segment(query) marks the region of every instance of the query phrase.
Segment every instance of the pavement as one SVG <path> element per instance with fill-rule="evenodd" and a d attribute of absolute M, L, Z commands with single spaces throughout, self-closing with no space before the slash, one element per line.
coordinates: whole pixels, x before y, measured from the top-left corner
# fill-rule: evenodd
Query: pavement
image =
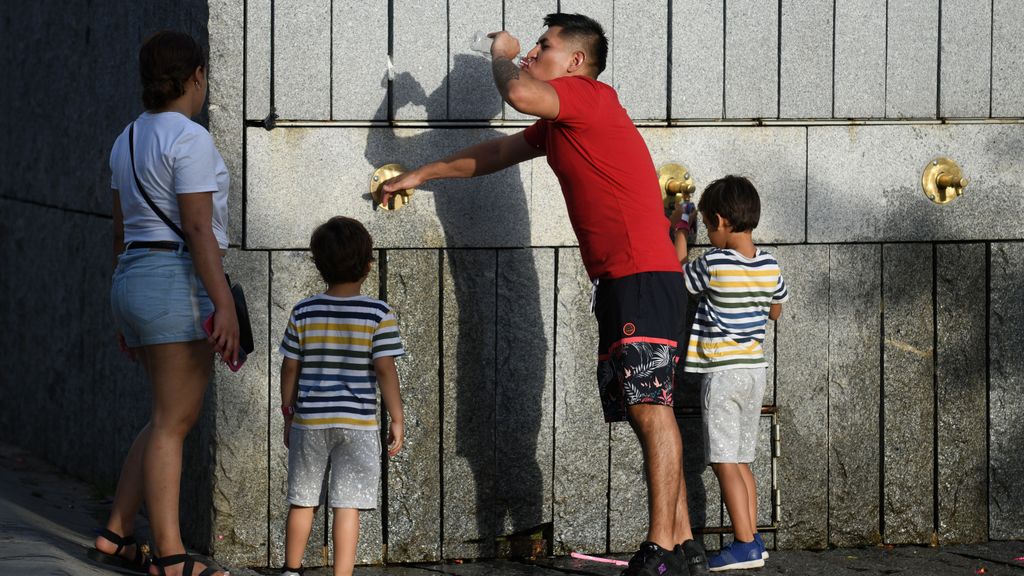
<path fill-rule="evenodd" d="M 89 562 L 85 552 L 92 542 L 93 530 L 106 515 L 110 500 L 87 484 L 63 474 L 55 467 L 17 448 L 0 443 L 0 576 L 33 574 L 83 576 L 119 574 Z M 885 546 L 857 549 L 834 549 L 822 551 L 772 551 L 764 569 L 731 573 L 763 576 L 786 575 L 872 576 L 877 575 L 925 576 L 1024 576 L 1024 541 L 996 542 L 979 544 L 936 547 L 912 546 L 893 547 Z M 499 560 L 356 568 L 354 576 L 618 576 L 622 567 L 561 556 L 527 561 Z M 277 576 L 278 570 L 231 566 L 232 576 Z M 330 576 L 330 569 L 308 569 L 305 576 Z"/>

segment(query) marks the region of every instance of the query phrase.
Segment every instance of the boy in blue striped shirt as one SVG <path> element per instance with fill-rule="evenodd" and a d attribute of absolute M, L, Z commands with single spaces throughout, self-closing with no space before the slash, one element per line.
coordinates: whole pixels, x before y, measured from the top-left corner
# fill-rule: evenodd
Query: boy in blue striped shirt
<path fill-rule="evenodd" d="M 314 262 L 328 288 L 325 292 L 300 301 L 292 310 L 282 343 L 281 390 L 285 444 L 288 448 L 288 499 L 290 506 L 286 529 L 284 576 L 298 576 L 329 462 L 330 468 L 328 503 L 333 510 L 334 576 L 352 576 L 359 531 L 359 510 L 376 508 L 382 451 L 377 416 L 376 396 L 378 388 L 389 417 L 388 456 L 397 455 L 404 441 L 404 418 L 395 357 L 404 353 L 395 316 L 387 303 L 359 293 L 373 262 L 371 237 L 361 223 L 350 218 L 334 217 L 314 230 L 310 244 Z"/>
<path fill-rule="evenodd" d="M 697 207 L 714 248 L 683 266 L 687 290 L 700 299 L 690 336 L 684 370 L 702 375 L 701 395 L 706 459 L 710 462 L 718 480 L 734 531 L 734 542 L 709 559 L 709 570 L 714 571 L 762 567 L 768 555 L 757 531 L 756 513 L 757 509 L 756 484 L 749 465 L 754 460 L 767 367 L 762 348 L 767 320 L 777 320 L 788 295 L 778 263 L 772 255 L 757 248 L 752 240 L 752 231 L 759 222 L 760 203 L 757 191 L 746 177 L 728 176 L 708 184 Z M 672 216 L 677 254 L 683 263 L 687 254 L 687 235 L 692 211 L 680 206 Z"/>

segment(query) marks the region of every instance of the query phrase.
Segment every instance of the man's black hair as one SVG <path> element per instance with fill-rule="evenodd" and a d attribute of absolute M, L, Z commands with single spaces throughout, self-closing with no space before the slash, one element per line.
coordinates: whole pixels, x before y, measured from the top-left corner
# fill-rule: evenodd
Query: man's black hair
<path fill-rule="evenodd" d="M 744 232 L 755 229 L 758 224 L 760 216 L 760 202 L 758 192 L 754 186 L 746 177 L 729 175 L 712 182 L 705 188 L 698 205 L 699 211 L 706 216 L 713 226 L 717 226 L 716 214 L 728 220 L 733 232 Z"/>
<path fill-rule="evenodd" d="M 549 28 L 556 26 L 561 28 L 559 35 L 561 38 L 579 41 L 587 55 L 588 60 L 596 72 L 594 76 L 595 78 L 605 70 L 608 52 L 608 40 L 601 25 L 594 20 L 581 14 L 553 13 L 544 17 L 544 25 Z"/>

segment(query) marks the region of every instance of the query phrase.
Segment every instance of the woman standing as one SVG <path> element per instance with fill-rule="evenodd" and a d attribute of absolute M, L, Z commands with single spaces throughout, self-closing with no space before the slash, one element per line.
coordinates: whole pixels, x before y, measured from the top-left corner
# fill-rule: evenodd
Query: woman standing
<path fill-rule="evenodd" d="M 154 390 L 151 418 L 137 436 L 123 464 L 111 515 L 89 555 L 94 559 L 160 575 L 211 576 L 221 573 L 192 560 L 185 552 L 179 527 L 179 496 L 184 438 L 197 420 L 212 369 L 214 351 L 232 363 L 238 356 L 239 329 L 232 297 L 221 263 L 228 244 L 227 229 L 229 175 L 208 131 L 191 120 L 204 106 L 207 91 L 205 51 L 189 34 L 161 31 L 147 40 L 139 52 L 145 111 L 118 136 L 111 153 L 115 271 L 110 296 L 120 343 L 132 357 L 141 361 Z M 157 553 L 151 565 L 133 539 L 134 519 L 144 497 Z M 212 313 L 212 328 L 208 337 L 202 325 Z"/>

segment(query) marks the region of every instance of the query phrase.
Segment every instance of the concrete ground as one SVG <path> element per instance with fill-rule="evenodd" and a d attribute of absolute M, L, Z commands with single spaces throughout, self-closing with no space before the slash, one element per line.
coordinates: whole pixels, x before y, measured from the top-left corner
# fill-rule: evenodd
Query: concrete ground
<path fill-rule="evenodd" d="M 0 575 L 46 574 L 84 576 L 117 574 L 90 563 L 84 555 L 91 542 L 93 529 L 105 514 L 109 502 L 87 485 L 62 474 L 52 466 L 17 449 L 0 444 Z M 1024 542 L 1015 541 L 934 548 L 912 546 L 816 551 L 773 551 L 764 568 L 749 573 L 763 575 L 832 575 L 979 576 L 1024 575 Z M 537 560 L 533 562 L 493 561 L 378 567 L 357 567 L 355 576 L 563 576 L 570 574 L 589 576 L 618 576 L 621 567 L 560 557 Z M 277 570 L 230 567 L 234 576 L 277 575 Z M 330 569 L 307 570 L 306 576 L 330 576 Z"/>

